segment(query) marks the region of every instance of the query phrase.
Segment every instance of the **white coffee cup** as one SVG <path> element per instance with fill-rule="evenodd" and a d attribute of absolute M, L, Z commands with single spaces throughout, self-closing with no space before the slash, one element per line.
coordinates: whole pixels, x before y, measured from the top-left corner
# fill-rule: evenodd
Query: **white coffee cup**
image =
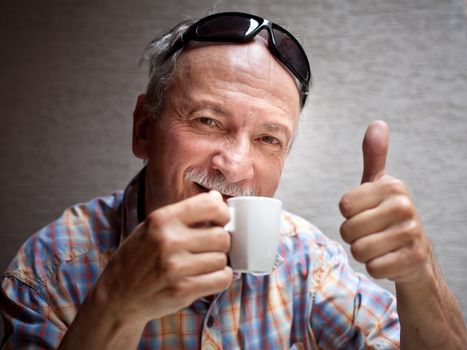
<path fill-rule="evenodd" d="M 278 250 L 280 235 L 282 204 L 280 200 L 267 197 L 244 196 L 240 197 L 234 197 L 227 200 L 231 216 L 231 219 L 224 229 L 231 233 L 231 246 L 229 252 L 230 265 L 234 271 L 240 272 L 267 273 L 271 272 L 275 259 Z"/>

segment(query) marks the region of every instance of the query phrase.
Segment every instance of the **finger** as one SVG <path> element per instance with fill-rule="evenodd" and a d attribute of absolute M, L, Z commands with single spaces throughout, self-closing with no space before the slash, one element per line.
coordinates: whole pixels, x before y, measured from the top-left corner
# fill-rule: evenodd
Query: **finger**
<path fill-rule="evenodd" d="M 341 225 L 340 232 L 343 239 L 348 243 L 352 243 L 356 240 L 369 235 L 382 231 L 399 222 L 403 222 L 408 219 L 413 215 L 412 204 L 405 196 L 397 196 L 389 197 L 384 200 L 377 206 L 373 208 L 364 210 L 351 217 Z"/>
<path fill-rule="evenodd" d="M 384 209 L 380 207 L 376 207 L 362 212 L 350 218 L 341 225 L 340 230 L 341 235 L 344 241 L 351 244 L 355 241 L 364 237 L 384 230 L 392 223 L 392 219 L 387 216 L 381 215 L 384 211 Z"/>
<path fill-rule="evenodd" d="M 371 183 L 366 183 L 361 185 L 346 193 L 342 198 L 339 203 L 339 208 L 343 216 L 348 219 L 362 212 L 376 207 L 385 199 L 384 192 L 379 184 Z"/>
<path fill-rule="evenodd" d="M 424 269 L 429 258 L 429 250 L 423 245 L 412 246 L 406 245 L 404 247 L 376 258 L 366 263 L 367 272 L 374 278 L 388 278 L 395 282 L 408 282 L 417 280 L 420 276 L 422 269 Z"/>
<path fill-rule="evenodd" d="M 195 276 L 187 278 L 186 280 L 191 289 L 193 290 L 198 298 L 214 294 L 219 292 L 227 288 L 232 282 L 233 276 L 233 272 L 230 267 L 226 266 L 223 270 L 216 271 L 202 275 Z"/>
<path fill-rule="evenodd" d="M 373 278 L 377 279 L 381 279 L 386 278 L 391 280 L 400 274 L 404 266 L 399 259 L 401 254 L 397 251 L 395 252 L 391 252 L 382 256 L 376 258 L 370 261 L 365 264 L 368 274 Z"/>
<path fill-rule="evenodd" d="M 203 193 L 189 198 L 182 201 L 163 208 L 164 210 L 177 217 L 185 225 L 190 226 L 205 222 L 210 222 L 216 225 L 223 226 L 227 223 L 230 217 L 229 211 L 227 205 L 223 202 L 222 195 L 216 191 L 211 191 L 208 193 Z"/>
<path fill-rule="evenodd" d="M 340 211 L 345 218 L 348 219 L 364 211 L 375 207 L 379 205 L 388 198 L 397 197 L 399 200 L 398 206 L 402 208 L 411 207 L 412 205 L 408 191 L 404 183 L 399 179 L 386 175 L 374 182 L 368 182 L 358 186 L 345 194 L 342 198 L 339 204 Z"/>
<path fill-rule="evenodd" d="M 189 240 L 187 244 L 187 250 L 193 253 L 212 252 L 218 252 L 227 253 L 230 247 L 230 234 L 223 229 L 223 227 L 215 226 L 214 227 L 199 229 L 191 229 L 187 234 L 187 239 Z"/>
<path fill-rule="evenodd" d="M 220 252 L 205 252 L 207 253 L 189 254 L 178 254 L 173 256 L 165 262 L 165 271 L 167 275 L 167 283 L 176 284 L 181 278 L 206 274 L 214 272 L 219 270 L 223 270 L 227 265 L 227 255 Z"/>
<path fill-rule="evenodd" d="M 199 275 L 180 278 L 172 283 L 167 284 L 159 293 L 159 297 L 166 301 L 166 307 L 177 310 L 189 305 L 195 300 L 199 298 L 217 293 L 227 288 L 231 284 L 233 276 L 233 270 L 227 266 L 221 270 Z"/>
<path fill-rule="evenodd" d="M 385 166 L 388 149 L 389 137 L 389 129 L 387 124 L 383 121 L 373 121 L 368 127 L 364 137 L 362 145 L 363 157 L 363 173 L 361 183 L 374 181 L 384 175 L 386 171 Z"/>
<path fill-rule="evenodd" d="M 402 248 L 371 260 L 366 263 L 366 268 L 370 276 L 376 279 L 380 279 L 385 278 L 395 281 L 403 278 L 403 276 L 408 276 L 412 275 L 412 270 L 415 270 L 414 266 L 408 257 L 407 252 L 408 248 Z"/>
<path fill-rule="evenodd" d="M 384 255 L 402 248 L 402 247 L 410 243 L 410 237 L 407 236 L 406 232 L 412 228 L 405 223 L 394 227 L 390 227 L 389 229 L 360 238 L 353 242 L 350 248 L 353 257 L 358 261 L 364 263 Z"/>

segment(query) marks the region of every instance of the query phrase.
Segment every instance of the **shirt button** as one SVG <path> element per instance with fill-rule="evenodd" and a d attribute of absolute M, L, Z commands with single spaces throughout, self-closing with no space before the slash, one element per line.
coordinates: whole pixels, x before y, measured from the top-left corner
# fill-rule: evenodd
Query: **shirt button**
<path fill-rule="evenodd" d="M 214 322 L 214 318 L 211 316 L 210 315 L 207 321 L 207 327 L 210 328 L 213 326 Z"/>

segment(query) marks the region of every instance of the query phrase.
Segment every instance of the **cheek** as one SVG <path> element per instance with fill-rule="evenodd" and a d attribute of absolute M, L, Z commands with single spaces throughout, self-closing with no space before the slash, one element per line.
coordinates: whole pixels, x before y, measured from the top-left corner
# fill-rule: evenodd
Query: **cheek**
<path fill-rule="evenodd" d="M 284 158 L 270 157 L 272 158 L 262 159 L 256 163 L 256 173 L 255 171 L 257 187 L 260 189 L 260 195 L 267 196 L 273 196 L 275 193 L 279 185 L 283 167 L 284 163 Z"/>
<path fill-rule="evenodd" d="M 195 166 L 207 163 L 211 156 L 211 154 L 215 148 L 214 144 L 205 138 L 196 138 L 191 135 L 186 135 L 186 138 L 182 135 L 177 135 L 177 137 L 172 139 L 165 148 L 166 150 L 162 156 L 164 164 L 171 169 L 172 176 L 176 176 L 184 173 L 187 168 L 194 165 Z"/>
<path fill-rule="evenodd" d="M 182 159 L 187 160 L 192 160 L 198 162 L 201 160 L 207 160 L 218 147 L 216 143 L 206 137 L 193 137 L 192 135 L 188 135 L 188 136 L 179 142 L 177 142 L 177 149 L 173 149 L 173 154 Z"/>

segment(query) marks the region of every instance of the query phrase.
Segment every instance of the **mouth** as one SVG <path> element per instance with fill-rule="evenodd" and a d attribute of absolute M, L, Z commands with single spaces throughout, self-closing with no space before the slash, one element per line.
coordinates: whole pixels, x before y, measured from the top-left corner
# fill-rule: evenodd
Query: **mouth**
<path fill-rule="evenodd" d="M 196 182 L 193 182 L 196 187 L 200 192 L 200 193 L 207 192 L 211 191 L 211 189 L 207 188 Z M 221 194 L 225 203 L 227 200 L 228 199 L 234 197 L 231 195 L 229 195 L 222 193 Z"/>

